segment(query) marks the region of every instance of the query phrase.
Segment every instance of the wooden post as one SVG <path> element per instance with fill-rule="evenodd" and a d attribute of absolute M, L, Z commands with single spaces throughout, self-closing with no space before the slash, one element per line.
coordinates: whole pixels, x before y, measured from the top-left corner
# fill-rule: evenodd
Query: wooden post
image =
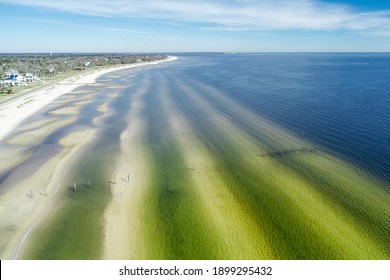
<path fill-rule="evenodd" d="M 26 196 L 31 199 L 33 199 L 33 193 L 31 189 L 30 193 L 26 193 Z"/>
<path fill-rule="evenodd" d="M 75 182 L 75 180 L 73 186 L 68 186 L 68 190 L 70 190 L 74 192 L 77 192 L 77 186 Z"/>

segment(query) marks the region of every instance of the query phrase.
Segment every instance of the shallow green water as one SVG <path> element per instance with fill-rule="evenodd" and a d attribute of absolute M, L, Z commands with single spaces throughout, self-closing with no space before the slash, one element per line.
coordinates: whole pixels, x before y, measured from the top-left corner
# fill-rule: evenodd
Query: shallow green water
<path fill-rule="evenodd" d="M 316 152 L 297 152 L 284 155 L 260 156 L 263 152 L 314 146 L 288 132 L 281 130 L 233 100 L 226 97 L 220 90 L 198 81 L 192 82 L 171 67 L 158 67 L 141 71 L 133 79 L 117 78 L 118 83 L 130 82 L 136 85 L 132 88 L 118 90 L 118 95 L 109 106 L 113 113 L 98 129 L 96 138 L 86 151 L 80 154 L 64 184 L 72 185 L 74 179 L 81 184 L 91 178 L 92 187 L 81 186 L 78 192 L 65 191 L 47 222 L 32 233 L 24 258 L 31 259 L 101 259 L 105 240 L 104 229 L 104 212 L 111 198 L 109 180 L 115 165 L 120 146 L 119 136 L 130 122 L 126 116 L 131 107 L 131 96 L 138 90 L 143 90 L 141 115 L 145 129 L 144 142 L 141 147 L 146 148 L 149 179 L 147 184 L 142 187 L 141 199 L 136 213 L 129 213 L 140 220 L 140 235 L 132 238 L 139 239 L 144 246 L 138 253 L 139 259 L 235 259 L 239 256 L 244 259 L 255 259 L 271 255 L 276 259 L 390 259 L 390 193 L 384 184 L 361 170 L 320 150 Z M 226 230 L 237 226 L 232 218 L 221 219 L 226 224 L 215 223 L 211 211 L 219 208 L 204 203 L 200 189 L 191 176 L 194 171 L 185 159 L 186 155 L 169 120 L 171 113 L 163 104 L 168 100 L 180 114 L 203 150 L 209 155 L 210 166 L 207 175 L 213 177 L 221 197 L 228 196 L 236 203 L 226 210 L 243 215 L 243 235 L 232 236 L 238 229 L 230 232 Z M 261 234 L 258 239 L 236 240 L 254 234 Z M 246 247 L 258 248 L 258 252 L 246 253 Z M 237 246 L 231 242 L 235 241 L 246 246 Z M 151 86 L 146 88 L 145 81 L 150 81 Z M 221 232 L 228 236 L 222 238 Z M 212 204 L 218 201 L 210 199 Z"/>

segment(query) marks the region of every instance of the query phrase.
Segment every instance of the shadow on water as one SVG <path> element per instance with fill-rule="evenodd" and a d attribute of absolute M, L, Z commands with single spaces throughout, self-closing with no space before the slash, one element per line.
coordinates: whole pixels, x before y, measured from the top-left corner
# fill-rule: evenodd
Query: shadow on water
<path fill-rule="evenodd" d="M 155 70 L 151 70 L 154 82 L 144 99 L 145 106 L 142 113 L 146 123 L 146 134 L 151 156 L 151 163 L 152 181 L 144 200 L 144 208 L 141 212 L 147 234 L 143 237 L 147 245 L 145 256 L 149 259 L 216 259 L 221 248 L 207 217 L 203 214 L 202 207 L 196 192 L 196 188 L 190 178 L 190 174 L 182 155 L 182 151 L 171 133 L 171 128 L 167 118 L 167 114 L 164 110 L 161 103 L 171 89 L 166 87 L 166 77 L 161 78 Z"/>
<path fill-rule="evenodd" d="M 66 195 L 61 197 L 56 210 L 52 215 L 48 223 L 36 230 L 32 237 L 31 247 L 24 258 L 31 259 L 97 259 L 101 257 L 104 234 L 104 212 L 111 196 L 109 180 L 115 166 L 115 162 L 120 149 L 120 134 L 128 126 L 128 121 L 125 117 L 130 108 L 132 95 L 143 85 L 141 80 L 139 85 L 118 91 L 119 95 L 110 104 L 110 112 L 99 127 L 96 136 L 77 158 L 73 164 L 68 175 L 64 181 L 63 188 Z M 87 122 L 84 115 L 80 120 L 84 127 Z M 87 112 L 97 105 L 88 106 Z M 94 114 L 88 122 L 91 124 Z M 82 110 L 81 114 L 86 113 Z"/>
<path fill-rule="evenodd" d="M 100 94 L 96 95 L 90 102 L 80 106 L 80 112 L 76 115 L 55 115 L 60 120 L 67 120 L 76 117 L 75 121 L 57 128 L 48 135 L 43 138 L 40 143 L 20 146 L 20 150 L 28 150 L 31 154 L 27 159 L 8 170 L 0 174 L 0 184 L 4 182 L 8 179 L 15 183 L 34 174 L 42 166 L 53 157 L 57 156 L 64 148 L 59 144 L 59 140 L 76 131 L 83 129 L 94 128 L 101 129 L 93 123 L 94 119 L 103 114 L 95 109 L 104 102 L 109 102 L 112 109 L 109 113 L 113 115 L 102 125 L 106 127 L 100 138 L 105 139 L 105 144 L 108 145 L 111 137 L 115 137 L 116 133 L 115 126 L 122 127 L 120 122 L 122 113 L 124 115 L 127 109 L 126 104 L 130 103 L 129 99 L 132 92 L 137 90 L 140 86 L 135 83 L 130 85 L 124 90 L 124 94 L 115 100 L 107 96 L 109 93 L 118 92 L 118 90 L 110 89 L 99 89 Z M 86 90 L 93 90 L 95 87 L 85 86 L 75 89 L 86 92 L 76 95 L 74 100 L 69 101 L 61 105 L 57 105 L 53 104 L 46 107 L 36 114 L 22 123 L 21 128 L 25 124 L 44 119 L 53 117 L 52 111 L 74 105 L 91 93 Z M 10 185 L 8 184 L 2 184 L 0 191 L 1 193 L 5 192 Z M 22 132 L 15 131 L 14 133 L 8 135 L 6 139 L 16 136 Z M 66 95 L 59 98 L 58 101 L 67 97 Z M 122 74 L 126 77 L 128 74 Z"/>
<path fill-rule="evenodd" d="M 227 95 L 254 112 L 287 128 L 334 153 L 363 168 L 386 181 L 388 186 L 390 182 L 390 146 L 388 142 L 390 138 L 390 119 L 387 113 L 390 103 L 390 85 L 388 81 L 390 58 L 388 54 L 336 54 L 271 54 L 253 55 L 243 54 L 219 56 L 202 56 L 205 66 L 197 68 L 199 56 L 187 58 L 188 66 L 183 68 L 182 76 L 219 89 Z"/>

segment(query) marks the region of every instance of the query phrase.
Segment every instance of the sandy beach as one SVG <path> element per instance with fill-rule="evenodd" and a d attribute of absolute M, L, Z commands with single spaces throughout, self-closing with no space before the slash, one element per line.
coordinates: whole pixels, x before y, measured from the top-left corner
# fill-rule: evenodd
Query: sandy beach
<path fill-rule="evenodd" d="M 97 78 L 102 75 L 115 71 L 122 70 L 149 65 L 154 65 L 165 62 L 176 60 L 178 58 L 170 56 L 165 59 L 160 61 L 146 62 L 122 66 L 116 66 L 108 69 L 100 70 L 90 73 L 86 73 L 70 77 L 55 84 L 27 93 L 9 101 L 0 104 L 0 141 L 24 120 L 48 104 L 49 104 L 59 97 L 72 91 L 81 85 L 94 84 Z"/>
<path fill-rule="evenodd" d="M 81 151 L 95 136 L 96 131 L 90 129 L 73 132 L 60 140 L 61 151 L 53 156 L 41 166 L 34 167 L 35 171 L 32 174 L 27 166 L 24 176 L 10 176 L 1 184 L 5 190 L 1 196 L 0 213 L 1 220 L 0 231 L 1 236 L 0 243 L 0 259 L 16 259 L 20 257 L 31 232 L 53 213 L 52 208 L 60 196 L 67 188 L 63 181 L 73 161 Z M 50 104 L 63 95 L 69 94 L 71 100 L 78 97 L 71 92 L 81 85 L 94 84 L 96 79 L 102 75 L 115 71 L 156 64 L 175 60 L 177 57 L 168 57 L 167 60 L 117 67 L 71 77 L 67 79 L 49 87 L 33 91 L 4 103 L 0 104 L 0 141 L 6 139 L 7 148 L 3 147 L 0 159 L 2 163 L 0 171 L 6 171 L 28 159 L 32 153 L 20 147 L 38 145 L 42 139 L 58 128 L 74 122 L 80 106 L 89 102 L 86 98 L 80 98 L 76 106 L 71 107 L 67 106 L 50 112 L 53 117 L 18 127 L 22 122 L 41 109 Z M 103 103 L 95 109 L 105 115 L 108 111 L 107 104 Z M 15 136 L 6 138 L 16 127 L 20 130 Z M 118 94 L 111 93 L 108 98 L 114 98 Z M 59 117 L 64 115 L 69 118 L 59 119 Z"/>

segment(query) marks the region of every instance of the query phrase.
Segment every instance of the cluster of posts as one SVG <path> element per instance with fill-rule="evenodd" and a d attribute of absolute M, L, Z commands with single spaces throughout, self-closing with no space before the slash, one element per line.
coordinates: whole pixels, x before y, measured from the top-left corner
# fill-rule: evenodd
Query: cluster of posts
<path fill-rule="evenodd" d="M 74 180 L 73 186 L 68 186 L 68 190 L 73 192 L 77 192 L 80 185 L 77 185 L 75 181 Z M 26 193 L 26 197 L 33 199 L 33 192 L 32 190 L 28 193 Z M 92 180 L 88 179 L 88 184 L 82 184 L 82 185 L 90 188 L 92 185 L 91 186 L 91 181 Z M 129 173 L 126 178 L 122 178 L 122 181 L 129 182 L 130 178 L 130 177 Z M 41 195 L 46 197 L 47 196 L 47 192 L 46 191 L 44 192 L 40 192 L 40 196 Z M 116 184 L 116 180 L 114 181 L 107 181 L 112 184 Z"/>
<path fill-rule="evenodd" d="M 33 197 L 33 192 L 34 191 L 30 190 L 30 193 L 26 193 L 26 197 L 31 198 L 29 199 L 33 199 L 34 195 Z M 44 192 L 40 192 L 41 197 L 42 196 L 46 196 L 45 197 L 47 196 L 47 192 L 46 191 Z"/>
<path fill-rule="evenodd" d="M 128 173 L 127 177 L 121 178 L 121 180 L 125 182 L 129 182 L 130 180 L 130 176 Z M 116 180 L 116 178 L 114 181 L 112 180 L 107 181 L 111 184 L 116 184 L 117 183 Z"/>
<path fill-rule="evenodd" d="M 302 147 L 304 148 L 299 148 L 287 149 L 277 150 L 269 152 L 262 152 L 264 153 L 258 156 L 260 156 L 264 157 L 269 156 L 273 157 L 274 156 L 286 156 L 292 153 L 301 152 L 315 152 L 318 150 L 315 148 L 308 148 Z"/>
<path fill-rule="evenodd" d="M 73 186 L 69 186 L 68 189 L 69 190 L 75 192 L 77 192 L 78 188 L 77 190 L 77 185 L 75 181 L 74 182 Z M 91 187 L 91 182 L 89 178 L 88 180 L 88 184 L 82 184 L 87 187 Z"/>

